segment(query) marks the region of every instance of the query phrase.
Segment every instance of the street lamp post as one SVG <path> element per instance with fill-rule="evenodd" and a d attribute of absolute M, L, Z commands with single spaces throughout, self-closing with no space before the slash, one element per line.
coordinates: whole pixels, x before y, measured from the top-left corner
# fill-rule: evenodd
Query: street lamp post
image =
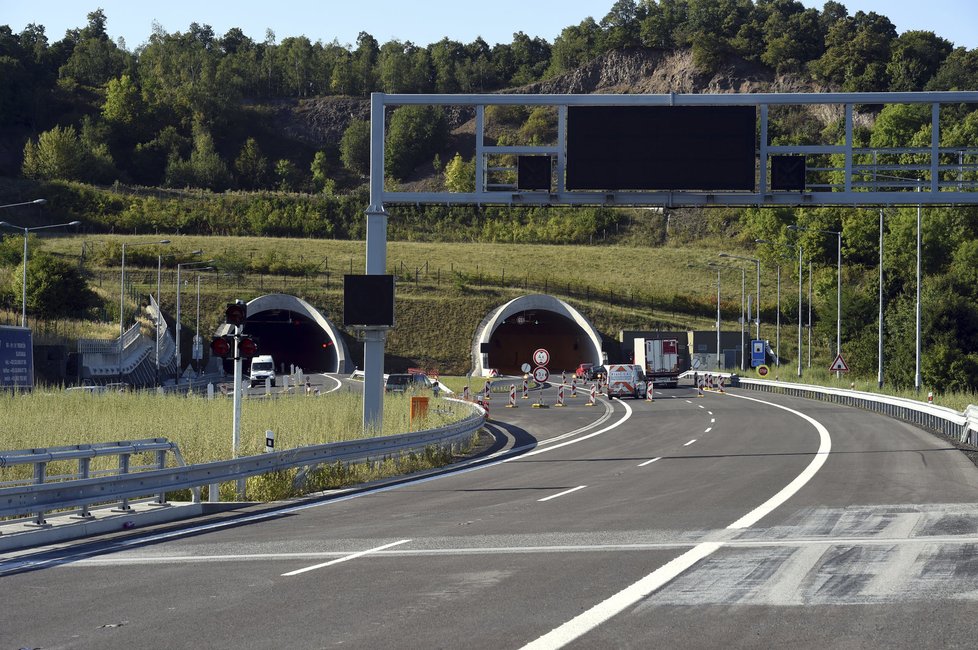
<path fill-rule="evenodd" d="M 884 213 L 883 208 L 879 208 L 879 281 L 878 324 L 878 388 L 882 389 L 884 380 L 883 379 L 883 249 L 883 231 Z"/>
<path fill-rule="evenodd" d="M 841 354 L 841 257 L 842 231 L 836 231 L 806 228 L 794 224 L 788 226 L 788 229 L 799 231 L 804 231 L 817 232 L 825 234 L 832 234 L 837 236 L 837 331 L 836 352 L 837 356 Z"/>
<path fill-rule="evenodd" d="M 168 240 L 161 240 L 157 241 L 132 243 L 123 242 L 121 256 L 120 289 L 120 334 L 118 348 L 118 361 L 119 377 L 121 382 L 123 375 L 123 361 L 124 345 L 125 323 L 125 271 L 126 251 L 127 247 L 143 246 L 148 245 L 165 245 L 171 242 Z"/>
<path fill-rule="evenodd" d="M 0 221 L 0 227 L 6 227 L 21 230 L 24 236 L 23 262 L 22 281 L 22 310 L 21 327 L 27 327 L 26 314 L 26 297 L 27 275 L 28 253 L 28 236 L 30 232 L 44 229 L 48 229 L 62 227 L 77 226 L 81 222 L 76 220 L 71 222 L 59 224 L 31 227 L 24 227 L 4 221 Z M 38 199 L 29 202 L 0 206 L 0 208 L 5 208 L 26 205 L 43 205 L 47 201 L 44 199 Z"/>
<path fill-rule="evenodd" d="M 800 379 L 802 375 L 802 355 L 803 351 L 802 336 L 802 305 L 803 261 L 803 248 L 799 243 L 798 248 L 798 332 L 797 355 L 798 360 L 797 367 L 797 375 Z"/>
<path fill-rule="evenodd" d="M 755 338 L 760 341 L 760 299 L 759 295 L 760 287 L 760 259 L 743 256 L 734 255 L 726 253 L 719 253 L 718 256 L 724 258 L 739 259 L 755 263 L 756 282 L 755 297 Z"/>
<path fill-rule="evenodd" d="M 741 311 L 740 319 L 741 323 L 741 344 L 740 348 L 741 358 L 741 370 L 745 371 L 745 320 L 746 322 L 745 311 L 746 279 L 746 271 L 742 268 L 717 264 L 710 262 L 708 266 L 736 271 L 740 271 L 742 276 Z"/>
<path fill-rule="evenodd" d="M 215 260 L 187 262 L 177 264 L 176 291 L 176 320 L 175 325 L 176 369 L 175 383 L 179 384 L 180 376 L 182 369 L 181 338 L 181 271 L 183 267 L 192 267 L 198 265 L 204 265 L 212 263 Z M 190 254 L 196 256 L 202 255 L 203 250 L 194 250 Z"/>

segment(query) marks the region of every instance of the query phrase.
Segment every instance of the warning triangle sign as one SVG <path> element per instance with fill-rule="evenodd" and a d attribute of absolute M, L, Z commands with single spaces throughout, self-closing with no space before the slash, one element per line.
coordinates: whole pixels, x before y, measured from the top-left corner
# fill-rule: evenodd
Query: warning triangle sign
<path fill-rule="evenodd" d="M 848 372 L 849 369 L 840 352 L 830 366 L 828 370 L 835 372 Z"/>

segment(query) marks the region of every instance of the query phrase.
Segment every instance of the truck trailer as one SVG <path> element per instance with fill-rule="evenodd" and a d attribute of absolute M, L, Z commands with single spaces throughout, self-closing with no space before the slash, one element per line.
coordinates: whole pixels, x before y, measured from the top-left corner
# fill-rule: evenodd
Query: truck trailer
<path fill-rule="evenodd" d="M 664 386 L 677 387 L 679 375 L 685 370 L 685 356 L 681 352 L 678 339 L 657 339 L 635 338 L 634 343 L 634 363 L 643 368 L 647 379 L 657 386 Z"/>

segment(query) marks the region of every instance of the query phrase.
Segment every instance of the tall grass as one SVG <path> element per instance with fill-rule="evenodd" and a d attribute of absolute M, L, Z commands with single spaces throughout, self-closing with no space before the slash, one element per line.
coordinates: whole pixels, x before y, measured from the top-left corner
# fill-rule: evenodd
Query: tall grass
<path fill-rule="evenodd" d="M 178 445 L 186 463 L 195 464 L 232 458 L 232 401 L 228 398 L 209 399 L 200 395 L 183 396 L 148 393 L 88 393 L 39 390 L 28 394 L 0 393 L 0 449 L 30 449 L 158 437 L 164 437 Z M 266 429 L 276 432 L 276 450 L 443 426 L 470 415 L 469 409 L 441 398 L 430 398 L 428 413 L 423 421 L 410 422 L 410 395 L 385 395 L 382 431 L 362 432 L 362 398 L 359 392 L 343 391 L 316 397 L 299 395 L 243 400 L 239 456 L 256 455 L 264 450 Z M 451 459 L 446 452 L 435 450 L 371 467 L 350 468 L 334 466 L 316 473 L 303 487 L 319 489 L 390 474 L 443 464 Z M 280 498 L 294 494 L 295 470 L 249 479 L 248 490 L 251 498 Z M 0 482 L 28 478 L 33 467 L 20 465 L 0 470 Z M 76 472 L 76 463 L 52 463 L 47 472 L 51 476 Z M 116 457 L 102 457 L 92 464 L 93 471 L 109 470 L 118 462 Z M 152 463 L 150 457 L 132 460 L 134 465 Z"/>

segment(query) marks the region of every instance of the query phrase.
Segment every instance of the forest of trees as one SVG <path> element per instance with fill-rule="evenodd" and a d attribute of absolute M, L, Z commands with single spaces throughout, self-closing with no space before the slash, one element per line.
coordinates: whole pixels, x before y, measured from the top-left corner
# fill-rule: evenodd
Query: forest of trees
<path fill-rule="evenodd" d="M 158 26 L 135 50 L 109 39 L 108 17 L 100 8 L 88 14 L 88 23 L 52 43 L 43 26 L 32 24 L 19 33 L 0 25 L 0 126 L 23 147 L 23 160 L 0 161 L 0 174 L 106 184 L 116 182 L 153 186 L 332 192 L 349 190 L 363 179 L 368 135 L 362 123 L 350 124 L 342 140 L 313 151 L 296 143 L 283 147 L 258 108 L 278 101 L 327 96 L 367 97 L 370 92 L 423 93 L 490 92 L 558 76 L 613 50 L 649 48 L 669 50 L 690 49 L 697 68 L 712 71 L 735 57 L 779 73 L 798 74 L 825 88 L 847 91 L 904 91 L 978 88 L 978 52 L 960 48 L 930 31 L 908 31 L 900 35 L 886 16 L 860 12 L 850 16 L 843 3 L 828 1 L 820 11 L 790 0 L 617 0 L 599 21 L 590 18 L 564 29 L 553 43 L 517 31 L 511 42 L 491 45 L 480 38 L 466 44 L 446 38 L 425 46 L 395 39 L 382 44 L 363 31 L 354 45 L 313 42 L 303 35 L 279 39 L 270 31 L 258 42 L 235 27 L 218 36 L 209 25 L 191 23 L 185 32 L 168 33 Z M 387 170 L 395 177 L 407 176 L 411 165 L 430 157 L 445 134 L 443 126 L 423 123 L 430 115 L 402 118 L 404 132 L 431 138 L 416 150 L 393 147 Z"/>

